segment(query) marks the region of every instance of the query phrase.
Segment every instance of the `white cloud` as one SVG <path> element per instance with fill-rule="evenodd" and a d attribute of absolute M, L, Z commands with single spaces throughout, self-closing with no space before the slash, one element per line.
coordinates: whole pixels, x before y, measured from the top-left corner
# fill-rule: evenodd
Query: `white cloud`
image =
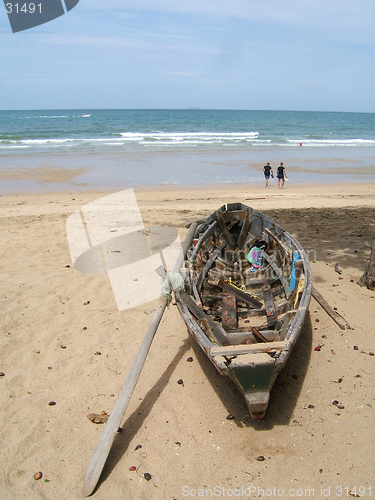
<path fill-rule="evenodd" d="M 375 2 L 371 0 L 362 0 L 358 2 L 351 0 L 193 0 L 186 2 L 171 0 L 109 0 L 105 2 L 100 0 L 93 0 L 82 5 L 82 9 L 96 16 L 98 12 L 116 19 L 125 21 L 125 28 L 142 26 L 144 32 L 153 35 L 158 29 L 170 34 L 185 33 L 190 26 L 190 34 L 196 38 L 208 38 L 210 31 L 226 28 L 233 32 L 232 25 L 237 22 L 236 30 L 243 30 L 245 37 L 250 35 L 254 29 L 265 40 L 269 33 L 277 33 L 280 39 L 299 34 L 301 43 L 305 36 L 322 40 L 352 43 L 371 47 L 375 47 L 375 31 L 372 26 L 375 15 Z"/>
<path fill-rule="evenodd" d="M 375 3 L 371 0 L 362 0 L 358 3 L 351 0 L 246 0 L 190 0 L 186 2 L 171 0 L 127 0 L 108 0 L 104 2 L 100 0 L 92 0 L 85 8 L 89 9 L 106 10 L 116 9 L 129 12 L 157 12 L 167 14 L 180 14 L 198 16 L 208 16 L 213 20 L 217 18 L 233 18 L 244 19 L 260 23 L 268 23 L 289 26 L 299 26 L 304 25 L 330 28 L 351 26 L 355 28 L 373 24 L 375 10 Z"/>

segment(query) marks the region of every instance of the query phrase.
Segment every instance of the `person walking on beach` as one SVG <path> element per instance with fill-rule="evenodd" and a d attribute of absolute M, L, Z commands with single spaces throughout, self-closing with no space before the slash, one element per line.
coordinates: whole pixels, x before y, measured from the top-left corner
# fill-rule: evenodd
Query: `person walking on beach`
<path fill-rule="evenodd" d="M 270 176 L 271 174 L 273 179 L 274 176 L 273 171 L 271 166 L 270 165 L 269 161 L 263 168 L 264 175 L 266 180 L 265 181 L 265 186 L 267 189 L 268 185 Z"/>
<path fill-rule="evenodd" d="M 278 187 L 279 188 L 283 188 L 285 183 L 285 179 L 287 179 L 286 172 L 282 161 L 277 169 Z"/>

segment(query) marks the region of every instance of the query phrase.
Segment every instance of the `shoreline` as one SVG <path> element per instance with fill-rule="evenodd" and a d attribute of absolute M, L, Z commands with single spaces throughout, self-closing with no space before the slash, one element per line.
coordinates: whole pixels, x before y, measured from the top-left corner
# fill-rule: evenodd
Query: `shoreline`
<path fill-rule="evenodd" d="M 299 149 L 290 151 L 280 148 L 270 151 L 262 149 L 182 150 L 165 150 L 115 151 L 83 154 L 77 151 L 63 154 L 24 154 L 0 155 L 0 189 L 7 192 L 25 191 L 98 190 L 104 185 L 106 190 L 121 187 L 133 187 L 139 189 L 149 186 L 181 187 L 186 185 L 210 187 L 213 183 L 223 186 L 240 184 L 244 185 L 261 186 L 264 178 L 262 169 L 265 162 L 269 161 L 275 170 L 280 161 L 284 162 L 287 174 L 292 184 L 311 183 L 317 184 L 356 183 L 375 183 L 375 152 L 374 148 L 349 150 L 336 148 L 328 149 L 313 149 L 306 146 Z"/>

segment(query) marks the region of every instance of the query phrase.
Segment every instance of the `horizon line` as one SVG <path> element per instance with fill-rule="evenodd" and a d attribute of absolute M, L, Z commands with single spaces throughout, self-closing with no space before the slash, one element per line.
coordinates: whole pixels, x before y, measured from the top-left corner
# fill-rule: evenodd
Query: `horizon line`
<path fill-rule="evenodd" d="M 161 111 L 235 111 L 268 112 L 282 112 L 305 113 L 331 113 L 374 114 L 375 111 L 346 111 L 324 110 L 306 110 L 284 109 L 265 109 L 231 108 L 210 108 L 192 107 L 170 108 L 111 108 L 102 108 L 40 108 L 18 109 L 0 109 L 0 112 L 11 112 L 34 111 L 77 111 L 82 113 L 83 109 L 87 111 Z"/>

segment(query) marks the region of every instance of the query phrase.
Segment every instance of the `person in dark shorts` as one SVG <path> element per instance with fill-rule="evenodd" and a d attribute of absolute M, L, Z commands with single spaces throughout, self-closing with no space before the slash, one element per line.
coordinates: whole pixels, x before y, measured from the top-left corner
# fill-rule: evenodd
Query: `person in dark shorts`
<path fill-rule="evenodd" d="M 269 161 L 263 168 L 264 175 L 266 180 L 265 183 L 265 187 L 268 187 L 269 180 L 270 176 L 274 177 L 273 171 L 271 166 L 270 165 Z"/>
<path fill-rule="evenodd" d="M 278 186 L 279 188 L 283 188 L 285 183 L 285 179 L 287 179 L 286 172 L 282 161 L 277 169 Z"/>

